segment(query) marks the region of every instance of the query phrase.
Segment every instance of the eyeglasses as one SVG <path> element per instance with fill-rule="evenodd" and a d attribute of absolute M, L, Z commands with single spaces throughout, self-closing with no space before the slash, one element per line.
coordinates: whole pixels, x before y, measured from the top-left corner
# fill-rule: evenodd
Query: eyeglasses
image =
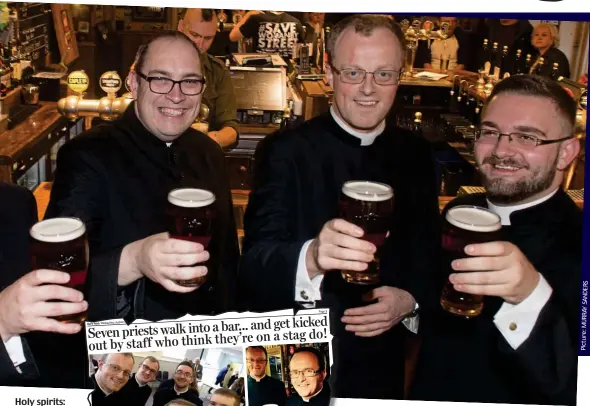
<path fill-rule="evenodd" d="M 247 361 L 249 363 L 256 363 L 261 364 L 266 363 L 266 359 L 254 359 L 248 358 Z"/>
<path fill-rule="evenodd" d="M 533 135 L 521 133 L 512 133 L 506 134 L 496 130 L 488 129 L 480 129 L 475 132 L 475 141 L 482 144 L 496 144 L 502 136 L 508 136 L 509 142 L 523 148 L 532 149 L 536 148 L 537 146 L 550 144 L 560 142 L 574 137 L 570 136 L 553 140 L 543 140 Z"/>
<path fill-rule="evenodd" d="M 143 368 L 149 372 L 151 374 L 156 374 L 157 372 L 158 371 L 149 367 L 144 364 L 143 365 L 142 363 L 141 368 Z"/>
<path fill-rule="evenodd" d="M 309 368 L 300 371 L 298 370 L 291 370 L 289 374 L 291 378 L 297 378 L 301 375 L 303 375 L 303 377 L 313 377 L 318 374 L 322 370 L 314 370 Z"/>
<path fill-rule="evenodd" d="M 175 375 L 182 376 L 183 376 L 188 379 L 192 378 L 192 374 L 189 372 L 183 372 L 179 370 L 175 372 Z"/>
<path fill-rule="evenodd" d="M 149 83 L 149 87 L 152 92 L 158 94 L 169 94 L 173 89 L 176 84 L 178 84 L 182 93 L 187 96 L 193 96 L 201 94 L 204 89 L 205 79 L 185 79 L 178 81 L 163 77 L 149 77 L 137 71 L 137 75 L 144 79 Z"/>
<path fill-rule="evenodd" d="M 340 76 L 340 78 L 343 83 L 354 84 L 361 84 L 365 79 L 367 74 L 371 74 L 375 83 L 381 86 L 391 86 L 399 83 L 402 71 L 390 70 L 378 70 L 373 72 L 369 72 L 362 69 L 347 68 L 340 70 L 331 65 L 333 71 Z"/>
<path fill-rule="evenodd" d="M 118 374 L 122 372 L 123 376 L 125 379 L 129 379 L 130 376 L 132 371 L 124 370 L 119 366 L 114 364 L 109 363 L 105 363 L 114 374 Z"/>

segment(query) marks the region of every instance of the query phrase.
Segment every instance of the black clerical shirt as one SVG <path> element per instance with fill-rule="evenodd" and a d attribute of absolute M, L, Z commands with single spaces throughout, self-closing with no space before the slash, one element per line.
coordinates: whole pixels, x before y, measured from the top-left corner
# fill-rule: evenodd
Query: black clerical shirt
<path fill-rule="evenodd" d="M 46 217 L 73 216 L 81 218 L 87 226 L 91 258 L 88 286 L 89 317 L 92 321 L 124 316 L 129 321 L 139 318 L 154 320 L 179 317 L 186 314 L 218 314 L 231 308 L 238 255 L 238 244 L 228 179 L 222 149 L 204 134 L 190 128 L 168 146 L 145 128 L 137 116 L 134 101 L 121 118 L 113 122 L 97 126 L 64 145 L 58 153 L 57 169 Z M 166 231 L 164 217 L 168 192 L 179 187 L 194 187 L 210 189 L 216 196 L 214 206 L 218 214 L 213 236 L 208 248 L 211 255 L 208 265 L 207 283 L 192 293 L 182 294 L 170 292 L 145 277 L 123 289 L 117 286 L 118 269 L 122 249 L 129 243 Z"/>
<path fill-rule="evenodd" d="M 240 269 L 240 290 L 250 310 L 274 310 L 297 307 L 295 300 L 296 271 L 300 252 L 305 242 L 316 237 L 326 222 L 339 216 L 338 205 L 343 183 L 350 180 L 369 180 L 388 184 L 394 188 L 394 212 L 390 224 L 390 237 L 386 240 L 381 261 L 381 280 L 384 285 L 400 288 L 412 294 L 423 310 L 419 326 L 427 322 L 428 309 L 438 305 L 438 292 L 434 291 L 430 283 L 440 245 L 438 200 L 433 155 L 427 142 L 403 130 L 387 126 L 371 145 L 363 146 L 359 138 L 347 133 L 328 112 L 308 121 L 297 128 L 269 136 L 261 144 L 257 153 L 253 187 L 244 219 L 245 231 L 242 265 Z M 327 272 L 323 280 L 322 299 L 316 306 L 330 308 L 334 358 L 331 387 L 335 397 L 399 398 L 403 396 L 404 343 L 406 328 L 402 325 L 376 337 L 360 338 L 346 331 L 340 319 L 346 309 L 362 305 L 361 296 L 363 290 L 344 281 L 339 272 Z"/>

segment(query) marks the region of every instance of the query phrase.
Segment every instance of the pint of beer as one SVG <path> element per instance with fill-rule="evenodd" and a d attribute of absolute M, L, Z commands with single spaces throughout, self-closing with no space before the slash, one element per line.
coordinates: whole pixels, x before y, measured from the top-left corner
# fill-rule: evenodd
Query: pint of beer
<path fill-rule="evenodd" d="M 374 261 L 370 263 L 365 271 L 342 271 L 342 276 L 347 282 L 364 285 L 378 285 L 380 281 L 379 275 L 381 251 L 388 231 L 389 222 L 393 209 L 393 201 L 394 193 L 392 188 L 385 184 L 366 181 L 350 181 L 343 184 L 340 202 L 340 217 L 364 230 L 364 234 L 362 238 L 374 244 L 377 248 Z"/>
<path fill-rule="evenodd" d="M 456 272 L 450 267 L 453 260 L 469 257 L 464 251 L 466 245 L 496 241 L 500 240 L 501 219 L 498 215 L 484 208 L 466 205 L 454 207 L 448 210 L 444 222 L 442 247 L 445 253 L 445 260 L 448 259 L 448 274 Z M 450 313 L 468 318 L 480 315 L 483 309 L 483 296 L 470 294 L 456 291 L 451 282 L 447 278 L 440 300 L 442 307 Z"/>
<path fill-rule="evenodd" d="M 31 259 L 32 269 L 47 269 L 65 272 L 70 274 L 70 281 L 66 286 L 78 290 L 84 294 L 86 293 L 86 282 L 89 259 L 89 252 L 85 225 L 80 219 L 63 217 L 50 219 L 39 222 L 30 229 L 31 243 Z M 61 322 L 82 324 L 87 318 L 87 310 L 81 313 L 54 317 Z"/>
<path fill-rule="evenodd" d="M 202 244 L 206 250 L 212 237 L 214 221 L 216 217 L 216 212 L 212 206 L 215 201 L 215 195 L 208 190 L 192 188 L 183 188 L 172 190 L 168 195 L 168 206 L 166 216 L 167 230 L 172 238 L 196 242 Z M 177 280 L 176 283 L 181 286 L 188 287 L 198 287 L 204 284 L 206 280 L 206 275 L 195 279 L 187 280 Z"/>

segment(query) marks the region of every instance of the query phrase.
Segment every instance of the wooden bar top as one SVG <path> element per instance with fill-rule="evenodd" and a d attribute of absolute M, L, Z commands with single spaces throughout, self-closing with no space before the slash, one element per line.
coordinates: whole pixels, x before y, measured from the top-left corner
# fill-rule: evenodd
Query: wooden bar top
<path fill-rule="evenodd" d="M 0 133 L 0 160 L 5 159 L 11 159 L 21 151 L 33 145 L 38 139 L 54 129 L 59 125 L 67 123 L 67 119 L 59 114 L 57 110 L 57 103 L 53 102 L 39 102 L 40 108 L 19 124 L 14 128 Z"/>

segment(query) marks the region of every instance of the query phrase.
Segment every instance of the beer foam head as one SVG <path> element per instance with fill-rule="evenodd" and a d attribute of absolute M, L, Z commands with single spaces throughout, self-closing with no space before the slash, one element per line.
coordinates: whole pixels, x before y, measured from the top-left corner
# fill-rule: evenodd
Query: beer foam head
<path fill-rule="evenodd" d="M 499 216 L 487 209 L 475 206 L 456 206 L 447 211 L 446 218 L 449 223 L 459 228 L 476 232 L 491 232 L 499 230 L 501 227 L 501 220 Z"/>
<path fill-rule="evenodd" d="M 168 201 L 172 204 L 180 207 L 193 208 L 205 207 L 215 202 L 215 196 L 212 192 L 203 189 L 189 188 L 173 189 L 168 195 Z"/>
<path fill-rule="evenodd" d="M 85 233 L 86 229 L 84 224 L 80 219 L 63 217 L 61 218 L 55 218 L 42 221 L 34 225 L 30 230 L 30 236 L 39 241 L 51 243 L 58 243 L 70 241 L 80 237 Z"/>
<path fill-rule="evenodd" d="M 390 200 L 393 196 L 393 189 L 388 185 L 380 183 L 367 181 L 347 181 L 342 188 L 342 192 L 347 196 L 353 199 L 364 201 L 376 202 Z"/>

